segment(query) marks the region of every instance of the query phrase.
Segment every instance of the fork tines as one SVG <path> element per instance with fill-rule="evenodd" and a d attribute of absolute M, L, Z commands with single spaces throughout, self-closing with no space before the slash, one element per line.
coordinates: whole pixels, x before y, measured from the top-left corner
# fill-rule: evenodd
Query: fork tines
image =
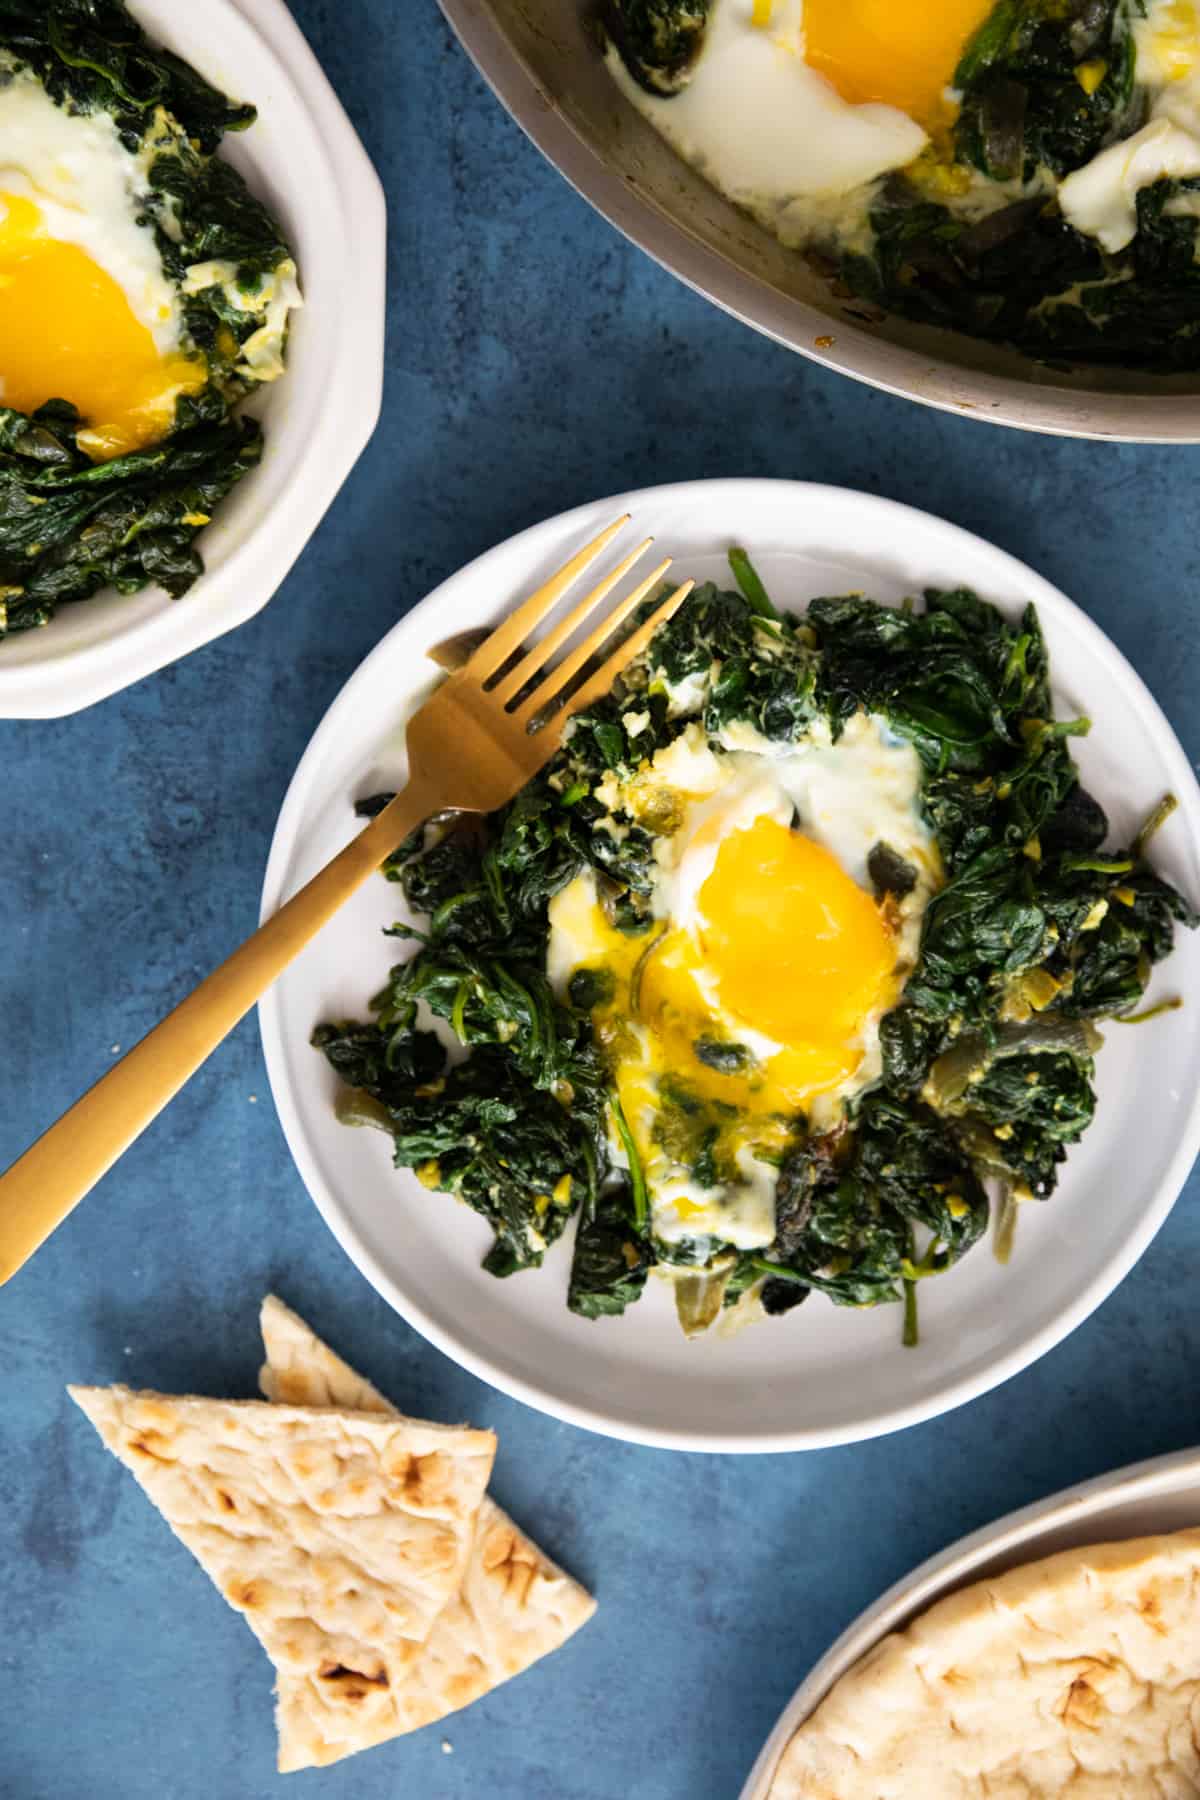
<path fill-rule="evenodd" d="M 599 624 L 575 643 L 571 641 L 652 546 L 652 537 L 641 542 L 538 639 L 529 641 L 537 627 L 550 619 L 563 596 L 585 570 L 591 567 L 629 521 L 627 513 L 608 526 L 493 632 L 468 661 L 463 673 L 478 680 L 490 697 L 530 731 L 552 719 L 560 727 L 569 715 L 600 698 L 693 589 L 690 580 L 673 590 L 637 629 L 619 636 L 622 627 L 659 586 L 672 562 L 668 556 L 611 607 Z M 551 668 L 551 659 L 564 647 L 567 653 Z"/>

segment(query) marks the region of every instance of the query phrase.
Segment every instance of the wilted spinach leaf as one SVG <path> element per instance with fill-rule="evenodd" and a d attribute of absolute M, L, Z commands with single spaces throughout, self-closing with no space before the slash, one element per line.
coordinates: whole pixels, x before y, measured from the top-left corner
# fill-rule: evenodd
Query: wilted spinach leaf
<path fill-rule="evenodd" d="M 687 81 L 704 40 L 712 0 L 605 0 L 601 8 L 601 23 L 613 39 L 629 72 L 648 92 L 661 96 L 675 94 Z"/>
<path fill-rule="evenodd" d="M 74 445 L 78 416 L 65 406 L 47 407 L 30 417 L 0 407 L 0 636 L 46 623 L 59 604 L 87 599 L 108 585 L 128 594 L 154 581 L 176 599 L 188 590 L 203 568 L 193 542 L 227 493 L 261 460 L 262 431 L 254 420 L 232 418 L 218 401 L 201 406 L 180 405 L 183 416 L 193 419 L 160 444 L 97 464 Z"/>
<path fill-rule="evenodd" d="M 1160 179 L 1137 193 L 1137 233 L 1126 249 L 1109 254 L 1066 222 L 1055 199 L 1055 183 L 1140 128 L 1146 117 L 1146 92 L 1137 85 L 1132 23 L 1145 11 L 1140 0 L 999 0 L 965 52 L 954 80 L 963 97 L 954 133 L 958 160 L 950 179 L 969 170 L 1010 185 L 992 211 L 959 207 L 916 169 L 883 181 L 870 209 L 871 246 L 844 256 L 842 277 L 857 294 L 908 318 L 1011 344 L 1033 357 L 1059 364 L 1105 364 L 1167 372 L 1200 368 L 1200 271 L 1196 256 L 1198 218 L 1186 200 L 1198 185 L 1195 179 Z"/>
<path fill-rule="evenodd" d="M 571 1310 L 586 1318 L 618 1315 L 641 1296 L 654 1257 L 644 1233 L 639 1231 L 633 1222 L 628 1191 L 624 1183 L 602 1192 L 591 1212 L 581 1219 L 577 1234 L 566 1301 Z"/>

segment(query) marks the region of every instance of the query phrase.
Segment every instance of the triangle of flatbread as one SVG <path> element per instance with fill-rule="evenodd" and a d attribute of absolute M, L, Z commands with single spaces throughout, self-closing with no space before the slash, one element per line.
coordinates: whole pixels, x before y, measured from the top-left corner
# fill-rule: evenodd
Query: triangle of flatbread
<path fill-rule="evenodd" d="M 108 1447 L 130 1471 L 230 1604 L 241 1612 L 275 1665 L 281 1685 L 326 1692 L 381 1738 L 401 1729 L 395 1701 L 439 1614 L 461 1585 L 495 1451 L 494 1434 L 367 1413 L 165 1396 L 118 1387 L 68 1389 Z"/>
<path fill-rule="evenodd" d="M 564 1643 L 595 1611 L 595 1601 L 535 1546 L 487 1496 L 480 1507 L 461 1589 L 441 1613 L 423 1649 L 411 1659 L 394 1694 L 395 1721 L 386 1736 L 393 1736 L 436 1721 L 474 1701 Z M 297 1315 L 271 1295 L 262 1306 L 261 1323 L 267 1358 L 259 1384 L 271 1401 L 312 1407 L 331 1406 L 400 1418 L 388 1401 L 326 1346 Z M 317 1680 L 281 1674 L 278 1692 L 279 1766 L 282 1771 L 331 1762 L 366 1746 L 348 1711 Z"/>

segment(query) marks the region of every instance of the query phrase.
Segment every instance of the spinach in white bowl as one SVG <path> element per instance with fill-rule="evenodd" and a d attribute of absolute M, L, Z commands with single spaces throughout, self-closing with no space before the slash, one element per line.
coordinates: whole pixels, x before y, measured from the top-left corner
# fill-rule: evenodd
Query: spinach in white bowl
<path fill-rule="evenodd" d="M 254 124 L 254 107 L 228 99 L 189 65 L 146 35 L 120 0 L 9 0 L 0 10 L 0 571 L 0 638 L 47 624 L 57 608 L 111 587 L 130 594 L 152 582 L 177 599 L 204 570 L 196 540 L 229 492 L 262 458 L 263 428 L 234 409 L 246 396 L 284 373 L 289 318 L 300 301 L 296 264 L 279 222 L 219 152 L 223 135 Z"/>

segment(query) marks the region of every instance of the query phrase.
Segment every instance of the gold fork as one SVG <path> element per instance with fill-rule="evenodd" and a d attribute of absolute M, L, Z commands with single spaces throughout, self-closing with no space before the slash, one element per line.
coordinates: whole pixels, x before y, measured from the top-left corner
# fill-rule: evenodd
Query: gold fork
<path fill-rule="evenodd" d="M 610 608 L 601 622 L 552 669 L 548 660 L 571 640 L 649 548 L 648 538 L 621 561 L 560 621 L 526 649 L 526 642 L 581 574 L 590 567 L 629 521 L 626 514 L 599 534 L 497 627 L 428 699 L 407 726 L 408 784 L 359 835 L 64 1114 L 0 1179 L 0 1285 L 16 1272 L 150 1123 L 318 931 L 414 828 L 441 811 L 491 812 L 511 799 L 556 750 L 570 716 L 605 695 L 622 670 L 680 605 L 695 584 L 682 583 L 572 691 L 570 687 L 636 606 L 650 594 L 671 565 L 668 557 Z"/>

